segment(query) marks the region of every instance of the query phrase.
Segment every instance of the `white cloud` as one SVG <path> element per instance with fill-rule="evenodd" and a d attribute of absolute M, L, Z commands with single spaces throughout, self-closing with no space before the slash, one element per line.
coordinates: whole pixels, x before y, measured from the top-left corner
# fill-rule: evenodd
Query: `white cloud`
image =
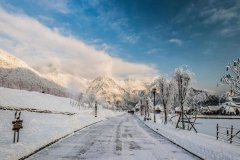
<path fill-rule="evenodd" d="M 105 51 L 98 51 L 93 47 L 86 44 L 80 40 L 72 36 L 65 36 L 61 34 L 56 30 L 48 28 L 35 19 L 32 18 L 23 14 L 18 14 L 9 13 L 0 7 L 0 47 L 22 59 L 32 66 L 39 68 L 42 66 L 47 66 L 50 64 L 59 70 L 63 73 L 69 74 L 90 79 L 100 75 L 109 75 L 118 78 L 125 78 L 129 76 L 148 77 L 155 76 L 158 71 L 152 67 L 145 64 L 128 62 L 120 58 L 112 57 Z"/>
<path fill-rule="evenodd" d="M 44 9 L 53 10 L 60 13 L 66 14 L 70 12 L 70 10 L 68 6 L 68 1 L 70 0 L 40 0 L 42 1 L 37 1 L 38 4 Z"/>
<path fill-rule="evenodd" d="M 207 24 L 210 24 L 218 22 L 225 24 L 228 24 L 228 22 L 238 21 L 239 19 L 239 15 L 240 1 L 238 0 L 234 1 L 232 1 L 226 5 L 226 2 L 216 1 L 211 4 L 208 5 L 199 12 L 200 17 L 204 18 L 204 20 L 203 22 Z"/>
<path fill-rule="evenodd" d="M 235 10 L 231 9 L 218 9 L 214 8 L 212 9 L 206 10 L 201 13 L 202 16 L 206 16 L 207 17 L 204 21 L 204 23 L 214 23 L 219 21 L 223 21 L 225 23 L 238 16 L 238 15 Z"/>
<path fill-rule="evenodd" d="M 182 46 L 182 40 L 174 38 L 173 38 L 168 41 L 171 43 L 173 43 L 179 46 Z"/>
<path fill-rule="evenodd" d="M 220 31 L 220 34 L 225 37 L 227 37 L 237 35 L 238 32 L 239 34 L 240 28 L 239 29 L 240 24 L 238 27 L 238 25 L 236 26 L 230 26 L 225 28 Z"/>

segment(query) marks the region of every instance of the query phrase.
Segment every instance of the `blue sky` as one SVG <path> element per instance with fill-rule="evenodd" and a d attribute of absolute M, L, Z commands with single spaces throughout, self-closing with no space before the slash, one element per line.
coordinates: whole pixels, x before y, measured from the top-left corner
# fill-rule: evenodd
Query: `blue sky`
<path fill-rule="evenodd" d="M 166 74 L 170 74 L 177 67 L 181 65 L 189 65 L 196 76 L 197 85 L 199 88 L 216 89 L 216 84 L 225 70 L 225 65 L 232 60 L 240 56 L 240 2 L 236 0 L 197 0 L 193 1 L 187 0 L 168 0 L 164 1 L 150 0 L 93 0 L 89 1 L 85 0 L 56 0 L 50 1 L 45 0 L 41 1 L 27 0 L 16 1 L 14 0 L 0 0 L 1 7 L 8 12 L 26 15 L 38 21 L 45 26 L 67 37 L 71 36 L 100 51 L 103 50 L 112 57 L 116 57 L 128 62 L 145 64 L 155 69 L 157 73 Z"/>

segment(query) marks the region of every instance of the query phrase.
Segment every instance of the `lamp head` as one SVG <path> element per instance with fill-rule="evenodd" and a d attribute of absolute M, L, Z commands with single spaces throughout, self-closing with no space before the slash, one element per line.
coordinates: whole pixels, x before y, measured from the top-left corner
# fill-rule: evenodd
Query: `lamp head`
<path fill-rule="evenodd" d="M 156 88 L 153 88 L 152 91 L 154 95 L 156 92 Z"/>

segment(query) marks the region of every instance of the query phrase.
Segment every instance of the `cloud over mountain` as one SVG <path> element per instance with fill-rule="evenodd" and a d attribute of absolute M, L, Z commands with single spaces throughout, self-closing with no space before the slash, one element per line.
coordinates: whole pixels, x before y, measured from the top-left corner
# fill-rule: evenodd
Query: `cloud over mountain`
<path fill-rule="evenodd" d="M 41 73 L 41 69 L 50 66 L 58 69 L 61 75 L 74 75 L 74 77 L 83 77 L 88 79 L 92 79 L 100 75 L 110 75 L 117 78 L 125 78 L 129 76 L 146 77 L 150 77 L 156 75 L 158 71 L 149 65 L 138 63 L 129 62 L 117 57 L 113 57 L 105 51 L 95 49 L 94 46 L 90 46 L 72 35 L 64 35 L 57 30 L 59 29 L 49 28 L 38 21 L 22 13 L 12 13 L 0 7 L 0 48 L 12 53 L 22 59 L 35 68 L 37 68 Z M 68 82 L 74 84 L 70 79 Z"/>

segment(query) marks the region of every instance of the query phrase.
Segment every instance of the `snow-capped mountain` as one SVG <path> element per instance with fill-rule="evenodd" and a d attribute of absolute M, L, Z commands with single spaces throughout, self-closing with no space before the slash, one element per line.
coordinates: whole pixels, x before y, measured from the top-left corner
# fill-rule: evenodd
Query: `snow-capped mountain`
<path fill-rule="evenodd" d="M 148 85 L 149 84 L 145 82 L 145 81 L 134 78 L 128 78 L 124 80 L 124 83 L 122 87 L 128 92 L 131 93 L 138 93 L 140 91 L 146 90 Z"/>
<path fill-rule="evenodd" d="M 61 86 L 48 79 L 32 68 L 23 61 L 12 55 L 2 50 L 0 50 L 0 86 L 2 87 L 18 89 L 41 92 L 61 96 L 66 96 L 65 90 L 66 89 Z"/>
<path fill-rule="evenodd" d="M 93 80 L 89 86 L 86 92 L 88 94 L 92 93 L 96 95 L 97 99 L 102 100 L 104 100 L 108 102 L 116 103 L 121 102 L 123 101 L 125 96 L 129 94 L 119 85 L 111 78 L 106 76 L 100 76 Z"/>
<path fill-rule="evenodd" d="M 95 94 L 97 99 L 99 100 L 103 100 L 109 102 L 117 104 L 117 106 L 121 106 L 123 108 L 133 107 L 139 100 L 139 96 L 141 96 L 141 93 L 145 91 L 146 90 L 148 85 L 143 81 L 137 79 L 129 78 L 121 81 L 115 80 L 112 78 L 104 76 L 103 76 L 95 78 L 90 85 L 87 90 L 87 94 L 91 93 Z"/>

